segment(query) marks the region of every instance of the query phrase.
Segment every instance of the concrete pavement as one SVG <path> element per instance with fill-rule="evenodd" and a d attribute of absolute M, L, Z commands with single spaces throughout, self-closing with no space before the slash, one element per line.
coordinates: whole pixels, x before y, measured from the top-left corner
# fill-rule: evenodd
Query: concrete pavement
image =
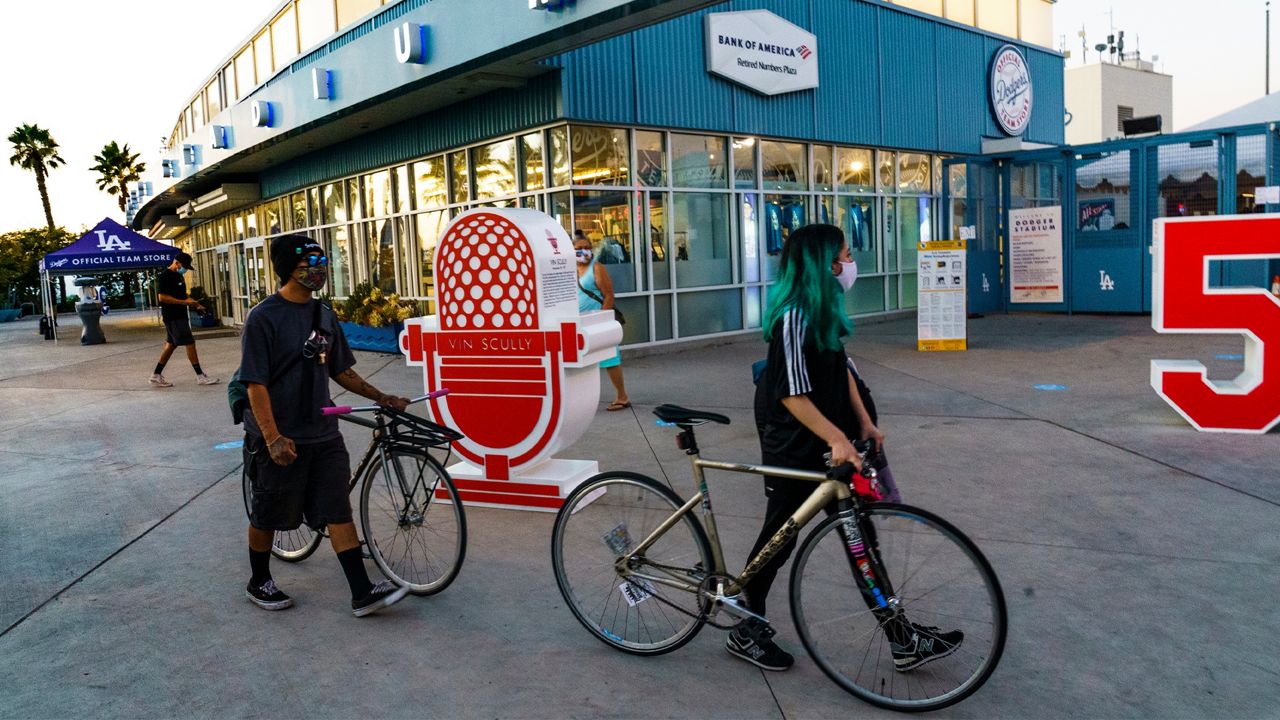
<path fill-rule="evenodd" d="M 180 353 L 165 372 L 176 386 L 162 391 L 146 385 L 164 333 L 138 312 L 109 315 L 107 345 L 80 347 L 72 317 L 57 348 L 39 337 L 32 322 L 0 324 L 0 616 L 0 717 L 102 716 L 323 717 L 886 717 L 832 685 L 802 653 L 780 594 L 772 604 L 780 642 L 801 656 L 788 674 L 764 673 L 725 655 L 722 634 L 708 628 L 684 649 L 656 658 L 627 657 L 592 639 L 573 619 L 556 590 L 549 562 L 550 515 L 470 508 L 468 556 L 458 580 L 440 596 L 408 599 L 384 615 L 354 620 L 338 565 L 326 547 L 301 565 L 273 564 L 274 576 L 299 605 L 286 613 L 263 613 L 242 598 L 247 569 L 238 452 L 215 447 L 239 436 L 226 411 L 224 386 L 200 387 Z M 877 397 L 895 471 L 907 501 L 938 512 L 977 540 L 1000 576 L 1009 602 L 1010 632 L 1004 659 L 987 686 L 943 717 L 1280 717 L 1280 655 L 1274 639 L 1280 624 L 1280 436 L 1198 435 L 1147 386 L 1148 361 L 1157 357 L 1202 359 L 1219 378 L 1238 373 L 1240 342 L 1230 338 L 1156 336 L 1147 318 L 1022 315 L 983 317 L 970 323 L 972 350 L 961 354 L 916 354 L 912 320 L 861 326 L 848 345 Z M 564 456 L 597 458 L 605 469 L 632 469 L 667 481 L 683 496 L 692 493 L 685 458 L 649 414 L 654 405 L 672 401 L 727 413 L 734 423 L 698 433 L 707 457 L 757 459 L 748 365 L 763 354 L 762 342 L 751 340 L 625 360 L 634 412 L 599 413 L 591 431 Z M 712 474 L 711 485 L 729 564 L 740 568 L 764 512 L 759 483 L 748 478 Z M 359 352 L 357 369 L 388 392 L 420 393 L 419 375 L 397 358 Z M 238 362 L 238 340 L 223 336 L 198 341 L 205 371 L 225 378 Z M 364 430 L 350 428 L 347 442 L 355 455 L 368 441 Z M 1038 391 L 1037 383 L 1067 386 L 1065 391 Z"/>

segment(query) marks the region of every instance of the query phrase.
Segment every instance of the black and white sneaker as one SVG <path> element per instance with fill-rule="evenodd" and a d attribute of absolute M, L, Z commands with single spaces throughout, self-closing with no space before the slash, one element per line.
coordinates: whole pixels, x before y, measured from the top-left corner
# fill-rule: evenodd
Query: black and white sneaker
<path fill-rule="evenodd" d="M 246 595 L 252 603 L 265 610 L 273 611 L 286 609 L 293 605 L 293 599 L 279 589 L 273 579 L 269 579 L 256 586 L 251 581 L 246 588 Z"/>
<path fill-rule="evenodd" d="M 391 606 L 403 598 L 408 593 L 408 588 L 399 586 L 388 580 L 383 580 L 374 585 L 370 592 L 361 598 L 352 600 L 352 611 L 354 616 L 361 617 L 374 613 Z"/>
<path fill-rule="evenodd" d="M 794 664 L 794 657 L 779 647 L 771 638 L 777 633 L 771 626 L 743 622 L 730 631 L 726 644 L 727 652 L 765 670 L 774 671 L 785 671 Z"/>
<path fill-rule="evenodd" d="M 938 659 L 948 656 L 959 648 L 963 639 L 963 632 L 956 630 L 942 633 L 937 627 L 918 625 L 910 622 L 911 635 L 905 644 L 890 643 L 891 652 L 895 665 L 895 671 L 906 672 Z"/>

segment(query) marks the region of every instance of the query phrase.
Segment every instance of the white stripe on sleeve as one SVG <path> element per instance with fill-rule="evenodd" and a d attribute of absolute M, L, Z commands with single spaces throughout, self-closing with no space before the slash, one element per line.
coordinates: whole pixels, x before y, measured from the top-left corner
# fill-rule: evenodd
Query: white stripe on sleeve
<path fill-rule="evenodd" d="M 783 330 L 784 352 L 786 363 L 790 396 L 806 394 L 812 390 L 803 351 L 804 340 L 807 329 L 807 323 L 803 315 L 798 309 L 792 308 L 783 317 Z"/>

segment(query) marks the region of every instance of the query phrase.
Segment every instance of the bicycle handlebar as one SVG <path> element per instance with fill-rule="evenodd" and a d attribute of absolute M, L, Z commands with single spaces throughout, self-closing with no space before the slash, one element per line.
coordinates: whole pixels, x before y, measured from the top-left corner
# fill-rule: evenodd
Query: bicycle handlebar
<path fill-rule="evenodd" d="M 366 406 L 334 406 L 322 408 L 321 412 L 323 416 L 339 415 L 343 415 L 356 412 L 367 412 L 385 409 L 383 406 L 375 404 Z M 414 404 L 426 400 L 442 397 L 449 394 L 448 388 L 442 388 L 438 390 L 416 398 L 410 399 L 408 404 Z"/>

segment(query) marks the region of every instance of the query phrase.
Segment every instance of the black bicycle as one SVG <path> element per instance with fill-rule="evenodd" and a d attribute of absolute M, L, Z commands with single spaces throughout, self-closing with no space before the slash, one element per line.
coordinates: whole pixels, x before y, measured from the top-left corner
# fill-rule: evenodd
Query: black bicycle
<path fill-rule="evenodd" d="M 466 525 L 464 508 L 444 463 L 431 454 L 431 449 L 449 451 L 452 442 L 464 437 L 460 432 L 418 416 L 387 407 L 374 405 L 358 407 L 325 407 L 322 412 L 373 430 L 371 441 L 350 480 L 349 491 L 360 487 L 359 507 L 362 541 L 370 556 L 385 575 L 417 595 L 430 595 L 442 591 L 457 577 L 466 553 Z M 272 555 L 287 562 L 300 562 L 313 554 L 327 534 L 323 528 L 318 532 L 304 524 L 295 530 L 275 532 Z M 242 479 L 245 506 L 248 513 L 251 489 L 247 471 Z M 448 394 L 447 388 L 410 400 L 410 404 Z M 352 417 L 351 413 L 371 413 L 371 419 Z"/>

